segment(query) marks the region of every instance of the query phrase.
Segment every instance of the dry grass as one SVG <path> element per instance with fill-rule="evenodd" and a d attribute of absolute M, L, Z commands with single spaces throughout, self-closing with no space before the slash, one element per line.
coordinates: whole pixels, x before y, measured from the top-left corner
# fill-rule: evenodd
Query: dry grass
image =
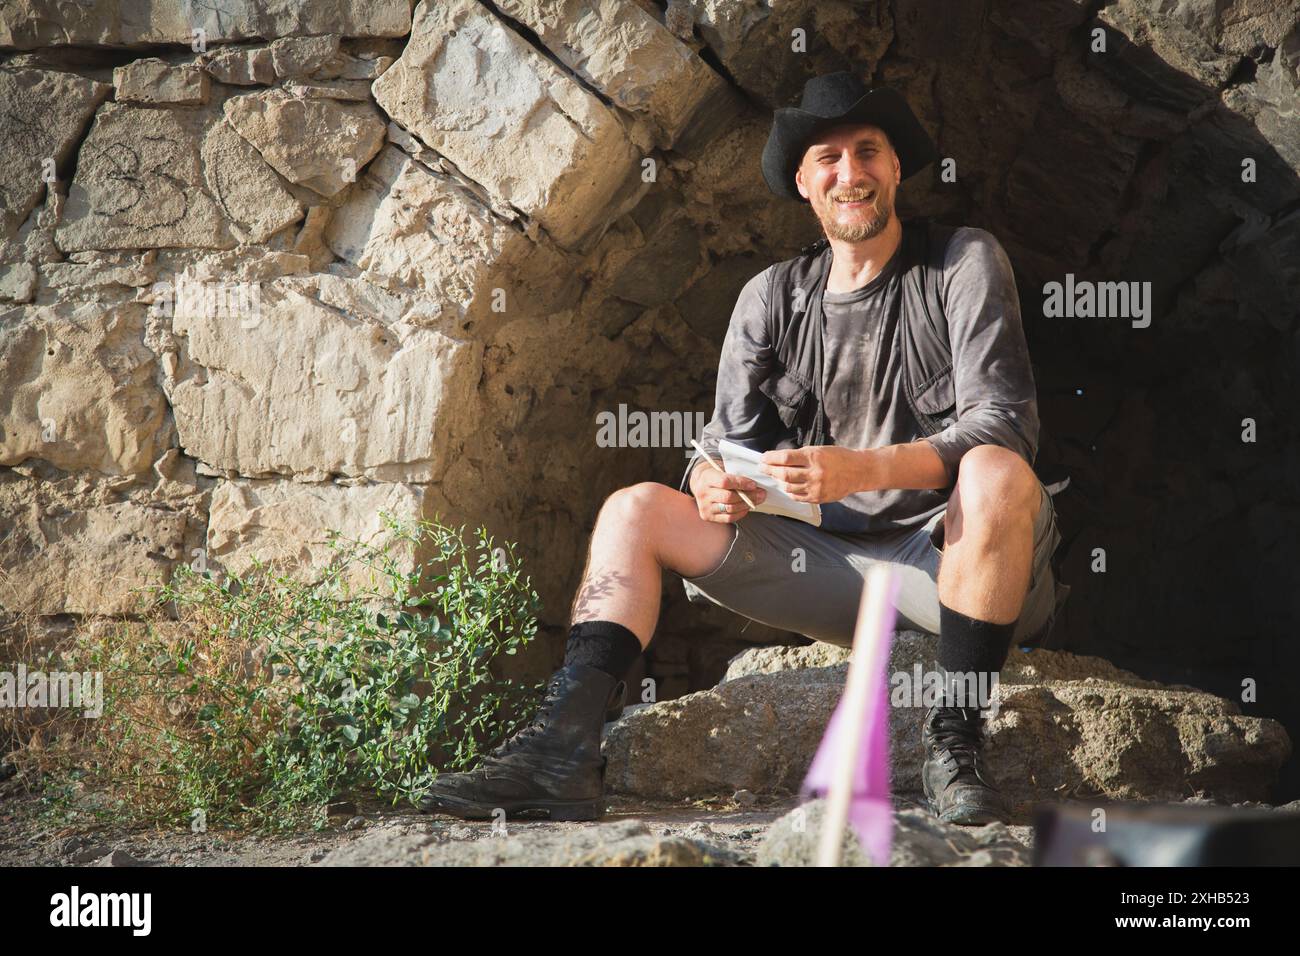
<path fill-rule="evenodd" d="M 49 810 L 71 823 L 179 824 L 201 810 L 208 825 L 300 826 L 309 819 L 319 826 L 324 803 L 346 785 L 358 785 L 395 801 L 421 791 L 439 769 L 468 766 L 484 748 L 511 731 L 525 702 L 537 691 L 492 676 L 488 669 L 498 654 L 515 654 L 535 633 L 536 594 L 516 567 L 499 572 L 467 558 L 474 552 L 441 526 L 403 531 L 417 547 L 431 532 L 444 550 L 439 568 L 399 566 L 386 554 L 344 543 L 340 555 L 310 584 L 292 578 L 290 565 L 259 563 L 242 575 L 213 577 L 181 566 L 170 584 L 141 594 L 137 615 L 87 619 L 53 631 L 47 619 L 13 614 L 0 623 L 0 666 L 101 674 L 104 712 L 97 718 L 85 717 L 82 709 L 0 709 L 0 752 Z M 378 587 L 354 589 L 358 560 L 379 572 Z M 418 588 L 426 579 L 440 584 L 435 595 Z"/>
<path fill-rule="evenodd" d="M 14 671 L 20 661 L 28 671 L 101 672 L 104 681 L 105 709 L 101 717 L 86 717 L 79 708 L 0 708 L 0 751 L 17 771 L 16 779 L 31 792 L 52 780 L 78 782 L 70 788 L 80 793 L 108 793 L 134 808 L 133 817 L 170 818 L 187 809 L 176 805 L 175 782 L 157 767 L 165 766 L 175 744 L 196 747 L 209 732 L 196 722 L 196 715 L 208 704 L 229 704 L 228 689 L 270 679 L 269 670 L 258 663 L 266 648 L 249 641 L 247 632 L 230 629 L 223 613 L 210 606 L 161 603 L 141 595 L 138 615 L 73 619 L 66 633 L 53 634 L 40 616 L 10 612 L 0 631 L 0 668 Z M 255 751 L 273 724 L 269 707 L 262 722 L 242 727 L 243 747 L 232 741 L 223 749 L 232 777 L 255 776 Z M 252 579 L 263 603 L 274 599 L 274 585 L 270 576 Z M 184 674 L 175 663 L 183 658 L 188 663 Z M 291 684 L 284 685 L 284 700 L 291 694 Z"/>

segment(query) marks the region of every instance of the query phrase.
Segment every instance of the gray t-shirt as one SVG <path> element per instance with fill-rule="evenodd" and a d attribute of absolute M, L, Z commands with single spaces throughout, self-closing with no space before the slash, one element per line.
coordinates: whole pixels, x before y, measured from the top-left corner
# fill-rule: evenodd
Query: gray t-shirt
<path fill-rule="evenodd" d="M 1037 443 L 1036 400 L 1011 266 L 995 237 L 983 230 L 966 227 L 955 231 L 946 251 L 941 285 L 953 354 L 958 420 L 930 440 L 954 476 L 954 465 L 966 448 L 988 441 L 1014 449 L 1032 465 Z M 826 332 L 823 392 L 830 444 L 861 449 L 908 443 L 924 437 L 904 398 L 899 341 L 903 278 L 900 249 L 870 282 L 849 293 L 823 293 Z M 771 401 L 755 388 L 772 362 L 773 348 L 767 340 L 766 304 L 771 267 L 750 279 L 739 295 L 721 351 L 714 415 L 699 443 L 712 454 L 720 437 L 767 449 L 794 447 L 792 436 L 781 426 Z M 853 494 L 838 502 L 822 504 L 823 530 L 880 533 L 919 527 L 945 506 L 951 489 L 893 489 Z M 756 436 L 777 436 L 754 444 Z"/>

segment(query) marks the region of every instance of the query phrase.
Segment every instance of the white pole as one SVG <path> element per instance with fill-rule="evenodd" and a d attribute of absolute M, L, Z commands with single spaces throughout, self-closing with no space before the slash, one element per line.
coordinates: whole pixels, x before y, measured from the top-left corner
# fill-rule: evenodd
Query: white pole
<path fill-rule="evenodd" d="M 875 710 L 869 706 L 872 690 L 871 683 L 881 672 L 880 653 L 885 644 L 883 626 L 893 572 L 886 565 L 875 565 L 868 572 L 861 599 L 843 701 L 842 728 L 840 746 L 833 760 L 831 778 L 819 841 L 817 866 L 839 866 L 842 837 L 847 821 L 857 758 L 863 739 L 875 729 L 866 725 Z M 873 861 L 872 865 L 883 865 L 881 861 Z"/>

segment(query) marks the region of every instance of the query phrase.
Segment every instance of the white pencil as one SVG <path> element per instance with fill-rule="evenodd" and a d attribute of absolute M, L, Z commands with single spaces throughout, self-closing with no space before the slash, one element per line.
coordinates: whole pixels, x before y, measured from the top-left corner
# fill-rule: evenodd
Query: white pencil
<path fill-rule="evenodd" d="M 715 462 L 695 440 L 691 438 L 691 443 L 707 463 L 723 474 L 727 474 L 723 468 Z M 756 509 L 756 506 L 750 498 L 741 491 L 737 489 L 737 493 L 751 510 Z"/>

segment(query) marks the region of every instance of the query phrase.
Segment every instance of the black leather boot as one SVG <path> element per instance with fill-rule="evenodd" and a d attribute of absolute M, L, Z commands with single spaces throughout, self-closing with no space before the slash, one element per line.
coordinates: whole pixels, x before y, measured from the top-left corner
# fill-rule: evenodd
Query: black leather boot
<path fill-rule="evenodd" d="M 499 808 L 508 818 L 527 812 L 545 812 L 551 820 L 595 820 L 604 813 L 604 759 L 600 752 L 602 723 L 616 718 L 622 713 L 625 684 L 603 671 L 583 664 L 570 664 L 553 674 L 544 699 L 530 723 L 485 757 L 479 767 L 469 772 L 440 774 L 418 804 L 425 813 L 445 813 L 465 819 L 490 819 Z"/>
<path fill-rule="evenodd" d="M 931 707 L 927 712 L 923 728 L 922 739 L 926 755 L 922 770 L 924 791 L 933 812 L 944 822 L 974 826 L 995 822 L 1007 822 L 1008 814 L 1006 803 L 987 770 L 982 753 L 984 720 L 977 709 L 949 707 Z"/>

